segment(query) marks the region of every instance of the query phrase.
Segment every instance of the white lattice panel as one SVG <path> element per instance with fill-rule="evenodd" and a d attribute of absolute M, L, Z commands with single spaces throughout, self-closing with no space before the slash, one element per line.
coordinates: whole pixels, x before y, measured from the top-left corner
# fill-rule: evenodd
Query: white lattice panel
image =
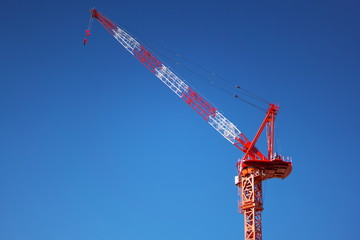
<path fill-rule="evenodd" d="M 229 141 L 233 144 L 234 144 L 236 140 L 235 138 L 239 137 L 241 132 L 237 129 L 235 125 L 232 123 L 219 112 L 217 110 L 215 116 L 210 116 L 208 121 L 211 126 L 212 126 L 222 135 Z"/>
<path fill-rule="evenodd" d="M 162 81 L 174 92 L 181 98 L 182 97 L 182 93 L 187 91 L 188 87 L 189 86 L 178 77 L 168 68 L 166 66 L 162 65 L 162 67 L 157 69 L 155 69 L 156 74 L 155 75 Z"/>
<path fill-rule="evenodd" d="M 119 28 L 118 27 L 115 31 L 114 29 L 114 35 L 113 35 L 125 48 L 127 50 L 133 55 L 134 54 L 133 52 L 135 48 L 139 50 L 140 50 L 140 44 L 132 37 L 123 30 Z"/>

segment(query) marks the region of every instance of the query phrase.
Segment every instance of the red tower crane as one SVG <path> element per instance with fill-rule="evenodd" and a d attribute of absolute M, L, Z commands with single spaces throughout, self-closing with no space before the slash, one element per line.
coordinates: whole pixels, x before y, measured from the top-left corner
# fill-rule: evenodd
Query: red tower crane
<path fill-rule="evenodd" d="M 202 117 L 207 122 L 225 138 L 239 149 L 246 154 L 237 162 L 238 176 L 235 177 L 235 184 L 239 187 L 240 191 L 241 201 L 239 201 L 239 210 L 244 216 L 244 230 L 245 240 L 262 240 L 262 222 L 261 213 L 263 209 L 262 188 L 262 181 L 273 178 L 277 178 L 284 179 L 292 172 L 292 164 L 289 158 L 284 157 L 274 153 L 274 121 L 280 107 L 274 104 L 270 104 L 265 117 L 255 136 L 251 141 L 232 123 L 214 107 L 177 76 L 148 50 L 129 34 L 124 30 L 119 27 L 95 9 L 91 9 L 91 21 L 94 19 L 98 20 L 119 43 L 132 55 L 137 59 L 176 94 L 182 99 Z M 268 151 L 266 155 L 262 154 L 255 146 L 265 127 L 267 130 L 267 141 Z M 85 33 L 84 46 L 87 42 L 87 38 L 90 34 L 90 29 L 87 29 Z"/>

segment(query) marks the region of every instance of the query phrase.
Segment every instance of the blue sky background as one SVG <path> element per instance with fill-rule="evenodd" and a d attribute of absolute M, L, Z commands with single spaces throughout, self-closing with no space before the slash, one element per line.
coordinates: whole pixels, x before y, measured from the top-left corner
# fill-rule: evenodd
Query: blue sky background
<path fill-rule="evenodd" d="M 173 50 L 272 102 L 280 103 L 281 109 L 277 120 L 278 150 L 281 154 L 293 157 L 294 172 L 285 180 L 269 180 L 264 183 L 263 239 L 329 239 L 359 239 L 358 221 L 360 196 L 358 191 L 359 105 L 360 5 L 358 1 L 162 1 L 13 1 L 3 2 L 0 18 L 1 33 L 0 124 L 0 239 L 9 240 L 86 240 L 121 239 L 131 240 L 224 239 L 243 239 L 243 216 L 237 213 L 237 190 L 233 179 L 236 174 L 235 163 L 243 154 L 223 138 L 115 41 L 98 22 L 94 22 L 88 46 L 84 48 L 82 42 L 89 17 L 89 9 L 94 6 L 112 20 Z M 263 113 L 212 89 L 191 77 L 185 79 L 215 104 L 249 138 L 253 137 L 263 117 Z"/>

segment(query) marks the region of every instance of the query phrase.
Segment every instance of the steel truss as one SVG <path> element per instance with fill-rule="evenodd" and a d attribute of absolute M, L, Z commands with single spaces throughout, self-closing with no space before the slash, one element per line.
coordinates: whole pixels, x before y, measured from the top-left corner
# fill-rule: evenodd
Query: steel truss
<path fill-rule="evenodd" d="M 241 200 L 239 203 L 239 210 L 244 216 L 244 232 L 245 240 L 262 240 L 262 222 L 261 213 L 263 209 L 262 188 L 263 174 L 261 170 L 254 168 L 248 168 L 241 171 L 240 176 L 240 182 L 238 183 L 240 191 Z"/>

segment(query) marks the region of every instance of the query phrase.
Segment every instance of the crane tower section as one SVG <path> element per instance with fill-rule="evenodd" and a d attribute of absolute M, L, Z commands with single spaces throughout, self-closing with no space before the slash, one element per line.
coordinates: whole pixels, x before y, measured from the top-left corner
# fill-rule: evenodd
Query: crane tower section
<path fill-rule="evenodd" d="M 274 123 L 279 107 L 270 103 L 265 117 L 256 134 L 252 141 L 251 141 L 231 122 L 199 94 L 181 79 L 133 37 L 100 13 L 95 9 L 91 9 L 91 19 L 97 19 L 120 44 L 179 97 L 193 109 L 220 134 L 227 140 L 243 152 L 244 156 L 238 161 L 237 165 L 238 174 L 235 178 L 235 183 L 239 188 L 241 199 L 239 202 L 239 210 L 244 216 L 244 230 L 245 240 L 262 240 L 262 224 L 261 213 L 263 209 L 262 186 L 262 181 L 273 178 L 277 178 L 284 179 L 292 172 L 292 163 L 286 158 L 274 153 Z M 268 151 L 266 155 L 261 153 L 255 146 L 260 136 L 266 127 Z M 86 36 L 90 36 L 90 30 L 86 29 Z M 83 44 L 87 43 L 86 37 Z"/>

